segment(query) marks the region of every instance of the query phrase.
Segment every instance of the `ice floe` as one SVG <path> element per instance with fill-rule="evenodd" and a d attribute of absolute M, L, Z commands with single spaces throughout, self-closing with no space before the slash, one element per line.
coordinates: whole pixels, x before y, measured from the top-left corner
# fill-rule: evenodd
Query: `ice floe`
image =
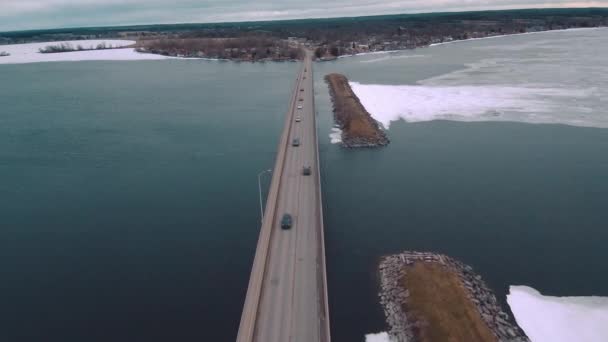
<path fill-rule="evenodd" d="M 510 292 L 507 296 L 507 301 L 519 326 L 523 329 L 532 342 L 571 342 L 575 341 L 586 342 L 603 342 L 608 341 L 608 297 L 598 297 L 594 296 L 584 297 L 562 297 L 544 296 L 533 288 L 525 286 L 510 286 Z"/>
<path fill-rule="evenodd" d="M 408 122 L 428 121 L 441 119 L 459 121 L 520 121 L 534 123 L 558 123 L 582 126 L 601 126 L 608 127 L 608 118 L 603 122 L 595 123 L 587 121 L 576 113 L 588 113 L 590 110 L 578 101 L 587 98 L 593 93 L 595 89 L 528 88 L 524 87 L 494 86 L 444 86 L 386 85 L 363 84 L 356 82 L 350 82 L 351 87 L 369 113 L 387 129 L 391 122 L 402 119 Z M 574 113 L 573 115 L 555 116 L 555 112 Z"/>
<path fill-rule="evenodd" d="M 365 342 L 393 342 L 393 341 L 390 337 L 387 332 L 382 332 L 380 333 L 370 334 L 366 334 L 365 338 Z"/>
<path fill-rule="evenodd" d="M 331 129 L 331 133 L 329 134 L 330 140 L 332 144 L 337 144 L 342 142 L 342 138 L 341 137 L 342 132 L 339 128 L 335 128 L 335 127 Z"/>

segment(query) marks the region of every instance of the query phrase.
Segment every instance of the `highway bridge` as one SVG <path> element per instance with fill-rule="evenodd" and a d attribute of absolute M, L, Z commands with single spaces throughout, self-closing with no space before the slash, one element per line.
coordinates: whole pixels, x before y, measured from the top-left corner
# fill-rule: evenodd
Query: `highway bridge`
<path fill-rule="evenodd" d="M 237 342 L 330 342 L 323 221 L 317 133 L 316 126 L 311 52 L 307 52 L 296 79 L 279 145 L 270 187 L 238 333 Z M 281 221 L 285 212 L 293 217 L 291 229 L 282 229 Z M 303 167 L 311 167 L 310 175 L 304 175 Z M 299 146 L 293 146 L 294 139 L 299 139 Z"/>

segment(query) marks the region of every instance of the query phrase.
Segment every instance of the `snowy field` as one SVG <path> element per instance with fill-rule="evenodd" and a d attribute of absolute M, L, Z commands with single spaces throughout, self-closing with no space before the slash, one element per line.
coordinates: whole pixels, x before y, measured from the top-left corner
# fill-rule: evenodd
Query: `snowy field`
<path fill-rule="evenodd" d="M 575 341 L 588 342 L 608 342 L 608 297 L 560 297 L 544 296 L 534 289 L 526 286 L 510 286 L 510 292 L 507 296 L 507 301 L 513 313 L 518 324 L 533 342 L 571 342 Z"/>
<path fill-rule="evenodd" d="M 125 40 L 80 40 L 78 41 L 66 41 L 5 45 L 0 45 L 0 52 L 7 52 L 11 56 L 4 57 L 0 57 L 0 64 L 19 64 L 45 62 L 86 61 L 91 61 L 112 60 L 116 61 L 125 60 L 147 60 L 166 59 L 167 57 L 158 55 L 138 53 L 132 48 L 80 51 L 58 53 L 42 54 L 38 50 L 50 45 L 58 45 L 64 43 L 68 43 L 75 47 L 79 45 L 85 48 L 93 48 L 99 44 L 105 43 L 107 46 L 118 47 L 130 46 L 136 42 Z"/>

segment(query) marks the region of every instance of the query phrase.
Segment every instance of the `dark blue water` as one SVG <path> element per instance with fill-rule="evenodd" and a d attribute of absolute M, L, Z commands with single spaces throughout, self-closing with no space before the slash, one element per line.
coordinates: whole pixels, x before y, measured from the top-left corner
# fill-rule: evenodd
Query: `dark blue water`
<path fill-rule="evenodd" d="M 272 166 L 297 65 L 291 65 L 173 61 L 56 63 L 0 67 L 0 333 L 0 341 L 234 341 L 259 231 L 257 173 Z M 608 212 L 605 207 L 608 196 L 608 129 L 514 123 L 462 123 L 442 121 L 412 124 L 401 122 L 391 124 L 389 147 L 377 150 L 346 151 L 328 142 L 331 117 L 327 89 L 320 77 L 329 71 L 343 71 L 358 82 L 405 83 L 458 69 L 460 61 L 412 67 L 406 59 L 396 64 L 369 63 L 366 67 L 347 61 L 315 65 L 328 267 L 330 309 L 333 340 L 339 342 L 362 341 L 365 334 L 386 329 L 376 293 L 376 263 L 382 255 L 407 250 L 429 250 L 448 254 L 475 267 L 503 301 L 509 285 L 524 283 L 548 295 L 608 295 L 606 252 Z"/>
<path fill-rule="evenodd" d="M 581 295 L 607 295 L 608 268 L 605 243 L 608 239 L 606 201 L 608 197 L 608 183 L 604 176 L 608 171 L 608 130 L 558 126 L 538 126 L 514 123 L 477 123 L 469 124 L 439 121 L 425 124 L 394 124 L 389 132 L 393 143 L 388 148 L 377 151 L 345 151 L 326 145 L 322 157 L 330 306 L 334 339 L 338 341 L 358 341 L 363 334 L 385 330 L 382 312 L 377 300 L 376 266 L 380 256 L 405 250 L 433 251 L 448 254 L 471 265 L 481 274 L 504 304 L 509 285 L 522 284 L 532 286 L 546 294 L 562 296 Z"/>
<path fill-rule="evenodd" d="M 258 234 L 259 218 L 257 172 L 272 166 L 296 64 L 242 64 L 187 61 L 163 62 L 95 62 L 0 66 L 0 341 L 232 341 L 235 337 Z"/>

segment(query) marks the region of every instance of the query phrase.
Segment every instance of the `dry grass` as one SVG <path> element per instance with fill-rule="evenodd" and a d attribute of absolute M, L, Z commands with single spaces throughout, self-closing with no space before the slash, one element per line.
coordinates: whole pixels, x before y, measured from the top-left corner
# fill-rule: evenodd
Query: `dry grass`
<path fill-rule="evenodd" d="M 348 83 L 348 79 L 344 75 L 338 74 L 330 74 L 325 77 L 331 89 L 336 114 L 337 118 L 342 125 L 345 133 L 353 137 L 368 138 L 372 139 L 376 137 L 378 133 L 378 129 L 377 125 L 370 115 L 361 104 Z"/>
<path fill-rule="evenodd" d="M 468 298 L 466 290 L 457 275 L 441 265 L 436 263 L 416 262 L 412 267 L 408 267 L 406 275 L 402 280 L 403 284 L 410 292 L 406 311 L 410 320 L 424 323 L 417 330 L 417 335 L 422 342 L 496 342 L 497 340 L 483 320 L 475 306 Z"/>

